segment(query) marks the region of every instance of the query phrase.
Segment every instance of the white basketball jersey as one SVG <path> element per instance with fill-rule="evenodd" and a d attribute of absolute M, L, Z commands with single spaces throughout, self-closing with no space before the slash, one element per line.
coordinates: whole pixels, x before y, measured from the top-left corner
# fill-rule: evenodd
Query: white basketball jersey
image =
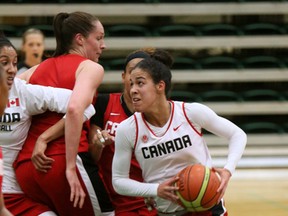
<path fill-rule="evenodd" d="M 182 169 L 191 164 L 199 163 L 211 167 L 211 157 L 206 144 L 202 136 L 202 134 L 195 130 L 186 116 L 184 109 L 184 102 L 171 101 L 171 115 L 169 121 L 163 128 L 163 134 L 157 135 L 150 125 L 144 120 L 141 113 L 136 113 L 134 114 L 137 127 L 136 131 L 137 131 L 135 146 L 135 155 L 142 169 L 144 181 L 148 183 L 160 183 L 176 175 Z M 165 212 L 173 212 L 182 209 L 181 207 L 167 200 L 156 198 L 157 206 L 158 210 Z"/>
<path fill-rule="evenodd" d="M 12 166 L 14 161 L 22 147 L 27 136 L 30 127 L 32 115 L 43 113 L 48 109 L 54 111 L 65 113 L 67 108 L 67 103 L 71 93 L 71 90 L 61 89 L 61 90 L 53 88 L 27 84 L 25 81 L 15 78 L 12 87 L 9 92 L 8 104 L 7 105 L 3 115 L 0 118 L 0 146 L 2 146 L 4 171 L 3 184 L 2 189 L 3 193 L 23 193 L 17 182 L 14 170 Z"/>

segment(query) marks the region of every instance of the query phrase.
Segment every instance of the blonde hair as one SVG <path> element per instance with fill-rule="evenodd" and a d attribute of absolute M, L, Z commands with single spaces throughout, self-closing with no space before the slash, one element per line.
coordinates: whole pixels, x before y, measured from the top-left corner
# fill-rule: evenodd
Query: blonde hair
<path fill-rule="evenodd" d="M 34 28 L 30 28 L 28 29 L 23 33 L 22 38 L 22 44 L 25 44 L 27 36 L 31 34 L 38 34 L 42 35 L 43 39 L 44 39 L 45 36 L 44 35 L 42 31 L 38 29 Z"/>

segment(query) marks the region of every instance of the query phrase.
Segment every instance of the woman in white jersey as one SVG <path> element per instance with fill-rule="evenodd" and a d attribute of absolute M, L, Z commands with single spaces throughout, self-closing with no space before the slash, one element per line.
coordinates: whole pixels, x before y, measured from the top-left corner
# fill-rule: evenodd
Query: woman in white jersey
<path fill-rule="evenodd" d="M 7 86 L 3 68 L 2 68 L 0 64 L 0 114 L 1 116 L 4 112 L 8 98 L 8 86 Z M 0 215 L 3 216 L 12 216 L 11 212 L 9 212 L 4 203 L 4 200 L 2 192 L 2 188 L 3 172 L 3 162 L 2 149 L 0 146 Z"/>
<path fill-rule="evenodd" d="M 3 161 L 4 173 L 2 189 L 6 206 L 14 215 L 29 216 L 33 215 L 50 216 L 55 216 L 56 214 L 46 205 L 37 202 L 29 198 L 29 194 L 24 194 L 17 181 L 14 170 L 12 165 L 22 147 L 27 136 L 31 121 L 31 116 L 42 113 L 48 110 L 62 113 L 66 112 L 68 104 L 72 91 L 67 89 L 54 88 L 28 84 L 26 82 L 15 77 L 17 70 L 17 53 L 15 48 L 8 39 L 0 35 L 0 64 L 6 74 L 5 80 L 9 90 L 8 102 L 5 101 L 6 107 L 3 114 L 0 115 L 0 143 L 3 153 Z M 85 115 L 86 120 L 89 118 L 96 112 L 91 104 Z M 39 171 L 33 170 L 28 170 L 32 173 Z"/>
<path fill-rule="evenodd" d="M 234 171 L 239 160 L 243 154 L 247 138 L 245 133 L 238 127 L 227 119 L 219 116 L 207 106 L 197 103 L 188 103 L 166 100 L 171 87 L 171 80 L 172 76 L 169 68 L 157 61 L 152 59 L 144 59 L 135 66 L 131 73 L 130 81 L 131 85 L 130 93 L 132 98 L 133 105 L 136 112 L 133 116 L 125 120 L 118 126 L 115 141 L 115 151 L 112 168 L 113 176 L 113 185 L 117 193 L 124 195 L 150 197 L 154 198 L 157 210 L 159 215 L 174 215 L 178 216 L 203 215 L 207 216 L 228 215 L 222 199 L 230 178 Z M 212 167 L 212 162 L 210 154 L 201 132 L 202 128 L 218 136 L 226 138 L 229 146 L 229 150 L 227 162 L 224 168 L 215 168 L 221 177 L 221 184 L 218 190 L 221 194 L 218 202 L 220 203 L 207 212 L 195 213 L 188 212 L 177 204 L 178 197 L 174 194 L 178 188 L 173 184 L 178 180 L 174 177 L 179 171 L 188 165 L 198 163 Z M 142 169 L 142 173 L 145 183 L 135 181 L 129 178 L 130 159 L 133 151 Z"/>

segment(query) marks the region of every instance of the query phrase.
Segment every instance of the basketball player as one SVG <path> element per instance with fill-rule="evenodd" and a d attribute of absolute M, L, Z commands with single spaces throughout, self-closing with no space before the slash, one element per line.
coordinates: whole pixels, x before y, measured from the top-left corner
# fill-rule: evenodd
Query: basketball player
<path fill-rule="evenodd" d="M 6 73 L 5 86 L 8 86 L 9 92 L 9 98 L 5 100 L 5 113 L 0 116 L 0 145 L 2 148 L 4 156 L 3 162 L 4 172 L 4 178 L 2 190 L 4 195 L 6 207 L 15 215 L 28 216 L 34 215 L 49 216 L 55 216 L 56 214 L 50 210 L 47 206 L 36 202 L 24 194 L 17 182 L 14 170 L 12 164 L 14 161 L 26 139 L 31 122 L 31 116 L 45 112 L 48 109 L 52 111 L 56 111 L 62 113 L 66 113 L 68 102 L 72 92 L 71 90 L 48 87 L 43 86 L 26 84 L 26 82 L 15 77 L 17 70 L 17 52 L 15 48 L 8 39 L 0 36 L 0 63 L 5 73 Z M 89 118 L 96 112 L 91 104 L 85 113 L 85 119 Z M 35 171 L 29 169 L 29 173 Z"/>
<path fill-rule="evenodd" d="M 3 113 L 8 99 L 8 88 L 2 67 L 2 65 L 0 65 L 0 117 Z M 12 216 L 11 212 L 7 209 L 5 205 L 3 196 L 2 191 L 3 172 L 3 158 L 2 149 L 0 146 L 0 215 L 3 216 Z"/>
<path fill-rule="evenodd" d="M 63 13 L 58 14 L 54 17 L 53 24 L 56 41 L 56 49 L 53 57 L 49 58 L 20 75 L 31 83 L 47 86 L 60 87 L 74 90 L 69 101 L 65 122 L 65 135 L 49 143 L 45 153 L 54 160 L 52 168 L 45 174 L 45 178 L 39 178 L 44 174 L 39 172 L 34 176 L 26 171 L 35 167 L 30 159 L 32 154 L 34 145 L 39 135 L 60 120 L 62 116 L 49 112 L 37 117 L 33 117 L 29 133 L 22 150 L 19 154 L 15 165 L 16 175 L 20 185 L 24 192 L 28 194 L 33 198 L 49 204 L 60 215 L 78 216 L 83 215 L 114 215 L 112 205 L 106 192 L 105 187 L 100 185 L 101 181 L 95 183 L 98 179 L 98 170 L 91 159 L 88 150 L 88 142 L 87 135 L 89 125 L 83 123 L 82 118 L 85 107 L 92 102 L 98 87 L 102 82 L 104 74 L 104 70 L 102 66 L 97 63 L 99 58 L 106 46 L 104 42 L 104 28 L 99 19 L 89 13 L 81 12 Z M 61 188 L 61 194 L 59 194 L 59 188 Z M 97 189 L 101 194 L 96 193 Z M 103 203 L 108 205 L 100 205 Z"/>
<path fill-rule="evenodd" d="M 90 137 L 91 149 L 97 161 L 100 156 L 100 159 L 98 162 L 99 170 L 107 188 L 112 202 L 115 208 L 115 216 L 153 216 L 158 214 L 155 210 L 148 211 L 148 210 L 142 197 L 136 197 L 123 196 L 115 192 L 112 183 L 112 161 L 114 153 L 114 145 L 113 138 L 115 135 L 117 127 L 119 123 L 133 114 L 133 106 L 129 92 L 130 90 L 130 73 L 133 67 L 140 61 L 151 56 L 161 60 L 170 67 L 172 66 L 173 60 L 169 53 L 160 49 L 147 48 L 133 52 L 127 56 L 124 66 L 124 70 L 122 73 L 122 80 L 124 89 L 122 93 L 98 94 L 95 107 L 98 113 L 91 118 L 91 125 L 89 135 Z M 143 181 L 142 172 L 134 156 L 132 156 L 131 163 L 130 176 L 131 178 L 141 182 Z M 104 136 L 106 142 L 102 144 L 100 140 L 101 136 Z M 103 129 L 100 136 L 97 133 L 97 129 Z"/>
<path fill-rule="evenodd" d="M 171 80 L 172 76 L 170 70 L 164 64 L 150 58 L 140 61 L 132 71 L 130 77 L 130 82 L 131 88 L 130 93 L 133 105 L 135 111 L 134 115 L 123 121 L 118 125 L 115 140 L 115 152 L 112 165 L 113 181 L 113 185 L 116 192 L 123 195 L 134 196 L 153 197 L 156 203 L 156 207 L 159 215 L 174 215 L 178 216 L 199 215 L 214 216 L 219 215 L 227 215 L 226 209 L 223 206 L 222 199 L 229 180 L 234 171 L 237 164 L 243 153 L 246 143 L 246 134 L 238 127 L 228 120 L 215 114 L 211 109 L 204 105 L 197 103 L 188 103 L 172 101 L 167 100 L 167 96 L 171 87 Z M 224 168 L 215 168 L 221 177 L 221 184 L 218 191 L 220 193 L 219 204 L 207 212 L 195 213 L 188 212 L 179 205 L 177 203 L 178 198 L 174 192 L 179 189 L 173 184 L 178 180 L 175 176 L 179 171 L 188 165 L 198 163 L 212 167 L 212 160 L 207 146 L 201 132 L 202 128 L 208 130 L 218 136 L 225 137 L 229 145 L 229 152 L 227 162 Z M 129 173 L 131 157 L 133 152 L 142 170 L 144 183 L 129 178 Z"/>

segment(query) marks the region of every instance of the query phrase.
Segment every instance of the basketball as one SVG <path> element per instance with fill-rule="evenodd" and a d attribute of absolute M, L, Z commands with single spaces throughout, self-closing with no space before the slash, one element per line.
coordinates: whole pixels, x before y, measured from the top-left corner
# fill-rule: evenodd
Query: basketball
<path fill-rule="evenodd" d="M 179 189 L 176 193 L 180 199 L 179 204 L 189 211 L 193 212 L 197 212 L 206 211 L 210 209 L 217 204 L 217 201 L 219 197 L 220 193 L 217 193 L 217 189 L 219 188 L 220 184 L 220 178 L 218 174 L 213 170 L 203 165 L 199 164 L 193 164 L 195 165 L 190 165 L 185 168 L 178 173 L 179 181 L 175 182 Z"/>

